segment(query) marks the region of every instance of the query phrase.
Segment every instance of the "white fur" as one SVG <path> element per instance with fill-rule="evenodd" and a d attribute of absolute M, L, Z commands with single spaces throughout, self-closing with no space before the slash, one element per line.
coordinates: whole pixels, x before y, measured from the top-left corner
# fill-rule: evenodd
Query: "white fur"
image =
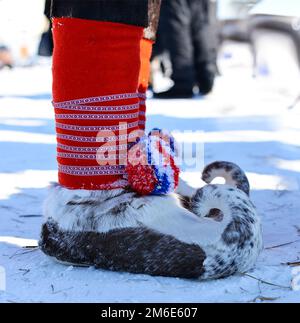
<path fill-rule="evenodd" d="M 117 205 L 128 200 L 132 195 L 131 193 L 119 195 L 124 191 L 121 189 L 102 191 L 76 190 L 72 190 L 64 188 L 58 185 L 50 187 L 50 192 L 44 204 L 44 209 L 45 221 L 52 219 L 57 222 L 60 228 L 66 231 L 96 231 L 104 233 L 117 228 L 134 227 L 136 226 L 136 221 L 134 215 L 127 217 L 121 217 L 111 216 L 110 210 Z M 86 220 L 93 214 L 94 222 L 89 224 Z M 78 203 L 73 205 L 68 205 L 71 203 Z M 84 203 L 90 203 L 91 205 L 87 204 L 85 207 Z"/>
<path fill-rule="evenodd" d="M 149 196 L 136 198 L 133 192 L 119 195 L 123 190 L 101 191 L 70 190 L 57 185 L 50 188 L 50 193 L 45 203 L 44 210 L 45 220 L 54 220 L 62 230 L 71 231 L 95 231 L 104 233 L 114 229 L 144 226 L 165 234 L 171 235 L 183 242 L 197 244 L 204 248 L 209 245 L 216 244 L 225 228 L 231 220 L 229 215 L 224 218 L 222 222 L 217 222 L 208 218 L 199 217 L 181 206 L 176 195 L 160 196 Z M 130 202 L 125 211 L 121 214 L 112 214 L 112 209 L 120 204 Z M 82 204 L 73 205 L 74 202 L 79 203 L 84 203 L 89 201 L 93 204 L 82 205 Z M 93 213 L 93 218 L 92 225 L 86 220 L 90 218 Z M 68 205 L 71 201 L 72 205 Z"/>
<path fill-rule="evenodd" d="M 122 190 L 101 191 L 69 190 L 58 185 L 50 187 L 50 192 L 44 206 L 45 221 L 55 221 L 61 230 L 74 232 L 91 231 L 105 233 L 115 229 L 142 227 L 146 227 L 166 235 L 170 235 L 183 242 L 190 244 L 198 244 L 207 255 L 204 263 L 205 271 L 201 278 L 206 279 L 222 277 L 223 273 L 217 272 L 218 268 L 230 271 L 231 266 L 233 271 L 245 272 L 253 266 L 262 247 L 261 225 L 254 206 L 243 191 L 235 189 L 228 185 L 209 185 L 197 191 L 192 200 L 192 212 L 182 207 L 176 194 L 172 194 L 165 196 L 154 196 L 138 197 L 135 193 Z M 233 216 L 240 216 L 247 220 L 247 213 L 253 217 L 251 226 L 253 247 L 244 248 L 237 245 L 232 246 L 224 241 L 223 236 L 224 232 L 228 233 L 228 227 L 234 220 Z M 220 222 L 208 217 L 210 209 L 218 209 L 222 211 L 223 218 Z M 245 214 L 236 214 L 234 207 L 240 207 Z M 234 228 L 229 234 L 239 234 Z M 219 264 L 217 258 L 222 259 L 223 265 Z"/>
<path fill-rule="evenodd" d="M 191 198 L 196 192 L 198 190 L 192 187 L 185 181 L 181 178 L 179 178 L 179 181 L 178 186 L 176 190 L 176 193 L 182 196 L 186 197 L 190 197 Z"/>
<path fill-rule="evenodd" d="M 217 185 L 218 189 L 214 190 L 212 186 L 211 187 L 207 186 L 202 198 L 205 203 L 197 203 L 193 210 L 196 214 L 207 214 L 210 210 L 215 208 L 221 210 L 225 216 L 221 223 L 227 222 L 226 226 L 232 219 L 232 210 L 230 209 L 230 205 L 239 206 L 242 200 L 247 200 L 249 205 L 243 204 L 243 207 L 247 208 L 251 213 L 255 215 L 255 222 L 252 226 L 252 230 L 256 237 L 256 246 L 252 248 L 246 249 L 248 254 L 241 252 L 238 256 L 238 253 L 232 255 L 232 251 L 222 242 L 205 245 L 204 247 L 207 257 L 204 263 L 205 267 L 208 268 L 215 265 L 215 256 L 220 255 L 228 262 L 233 258 L 238 264 L 240 272 L 245 272 L 252 268 L 258 257 L 263 247 L 261 228 L 261 221 L 254 206 L 243 191 L 236 189 L 229 194 L 229 189 L 233 189 L 231 185 Z M 212 273 L 208 270 L 204 275 L 203 278 L 208 278 Z M 217 232 L 221 234 L 224 232 Z"/>

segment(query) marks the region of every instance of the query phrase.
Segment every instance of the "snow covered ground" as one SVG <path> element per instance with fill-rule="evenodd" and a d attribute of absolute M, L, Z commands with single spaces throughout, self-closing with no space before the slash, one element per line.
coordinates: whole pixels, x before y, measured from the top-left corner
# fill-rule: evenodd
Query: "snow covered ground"
<path fill-rule="evenodd" d="M 278 88 L 270 81 L 252 79 L 250 70 L 237 63 L 228 69 L 224 76 L 218 78 L 214 93 L 204 99 L 169 101 L 149 100 L 148 117 L 148 128 L 161 127 L 176 131 L 176 137 L 180 141 L 204 143 L 205 163 L 217 160 L 227 160 L 235 162 L 247 171 L 252 185 L 252 197 L 262 217 L 265 247 L 255 269 L 246 275 L 215 281 L 203 282 L 110 272 L 101 270 L 67 267 L 54 263 L 43 255 L 39 250 L 28 248 L 37 244 L 41 224 L 42 202 L 46 195 L 48 182 L 56 180 L 55 141 L 53 114 L 50 102 L 51 77 L 49 64 L 29 68 L 0 71 L 0 265 L 0 302 L 199 302 L 300 302 L 300 267 L 292 267 L 286 263 L 300 261 L 300 138 L 300 107 L 288 110 L 293 98 L 289 92 Z M 200 170 L 184 166 L 183 176 L 194 186 L 201 186 Z M 202 131 L 197 134 L 191 132 Z"/>

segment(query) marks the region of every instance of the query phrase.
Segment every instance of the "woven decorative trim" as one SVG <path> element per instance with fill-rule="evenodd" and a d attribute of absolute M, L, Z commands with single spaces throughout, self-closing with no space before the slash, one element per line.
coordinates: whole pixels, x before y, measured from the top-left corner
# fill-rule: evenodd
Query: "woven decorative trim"
<path fill-rule="evenodd" d="M 92 137 L 76 136 L 65 134 L 58 133 L 57 136 L 58 139 L 76 142 L 96 143 L 97 142 L 101 143 L 110 142 L 122 141 L 127 140 L 127 135 L 114 136 L 110 136 L 106 137 L 107 136 L 101 137 L 102 136 L 96 137 Z M 128 135 L 128 139 L 136 138 L 136 134 L 133 133 Z"/>
<path fill-rule="evenodd" d="M 54 108 L 58 108 L 63 109 L 67 107 L 73 106 L 84 105 L 94 103 L 108 102 L 112 101 L 123 100 L 131 99 L 140 98 L 140 94 L 138 93 L 125 93 L 123 94 L 118 94 L 102 96 L 87 98 L 73 100 L 60 102 L 52 102 Z"/>
<path fill-rule="evenodd" d="M 125 119 L 125 120 L 138 118 L 139 114 L 138 111 L 137 113 L 127 114 L 78 114 L 56 114 L 56 119 L 58 120 L 63 119 L 68 120 L 66 119 L 73 120 L 121 120 Z"/>
<path fill-rule="evenodd" d="M 71 159 L 92 160 L 110 161 L 114 160 L 116 161 L 119 159 L 125 159 L 127 158 L 127 154 L 118 154 L 120 155 L 112 154 L 108 154 L 106 157 L 105 155 L 100 153 L 98 154 L 82 154 L 70 153 L 66 153 L 58 152 L 56 156 L 60 158 Z"/>
<path fill-rule="evenodd" d="M 87 132 L 106 131 L 106 130 L 111 131 L 117 131 L 135 128 L 138 127 L 139 122 L 137 121 L 135 122 L 118 125 L 108 126 L 81 126 L 65 124 L 56 122 L 56 127 L 60 129 L 72 131 Z"/>
<path fill-rule="evenodd" d="M 137 121 L 142 114 L 138 111 L 146 98 L 144 93 L 125 93 L 123 94 L 117 94 L 72 100 L 61 102 L 53 102 L 56 114 L 56 123 L 58 144 L 57 145 L 58 150 L 57 155 L 59 162 L 58 167 L 59 173 L 74 176 L 83 176 L 87 177 L 98 176 L 126 176 L 125 166 L 115 164 L 120 164 L 120 160 L 127 160 L 127 151 L 129 146 L 128 142 L 136 140 L 137 134 L 135 130 L 139 130 L 139 125 L 145 123 Z M 97 185 L 97 189 L 110 189 L 128 186 L 127 181 L 123 179 L 115 183 Z M 79 163 L 75 161 L 85 161 L 91 161 L 96 165 L 98 161 L 99 166 L 73 166 Z M 94 148 L 89 146 L 82 143 L 93 143 Z M 108 120 L 110 120 L 113 125 L 106 125 Z M 120 101 L 114 106 L 113 101 Z M 86 121 L 86 123 L 80 123 L 77 121 Z M 106 106 L 100 103 L 108 103 Z M 104 144 L 111 143 L 111 146 Z M 98 142 L 100 147 L 96 147 Z M 131 104 L 135 98 L 134 104 Z M 126 100 L 132 100 L 127 103 Z M 72 145 L 72 142 L 77 143 Z"/>
<path fill-rule="evenodd" d="M 65 145 L 58 143 L 57 146 L 59 149 L 67 151 L 82 153 L 88 153 L 105 152 L 114 151 L 127 150 L 128 146 L 129 145 L 123 144 L 125 145 L 111 146 L 105 146 L 107 145 L 100 147 L 79 147 L 75 146 Z"/>
<path fill-rule="evenodd" d="M 147 100 L 146 99 L 147 97 L 145 93 L 138 93 L 138 97 L 141 99 Z"/>
<path fill-rule="evenodd" d="M 139 103 L 137 104 L 128 105 L 114 106 L 97 106 L 77 105 L 69 105 L 62 107 L 57 108 L 55 109 L 68 110 L 77 111 L 96 112 L 119 112 L 135 110 L 139 108 Z"/>
<path fill-rule="evenodd" d="M 109 165 L 105 166 L 71 166 L 58 164 L 58 169 L 60 173 L 76 176 L 92 176 L 119 175 L 123 175 L 125 174 L 125 170 L 124 166 L 118 166 L 120 165 L 114 166 Z"/>

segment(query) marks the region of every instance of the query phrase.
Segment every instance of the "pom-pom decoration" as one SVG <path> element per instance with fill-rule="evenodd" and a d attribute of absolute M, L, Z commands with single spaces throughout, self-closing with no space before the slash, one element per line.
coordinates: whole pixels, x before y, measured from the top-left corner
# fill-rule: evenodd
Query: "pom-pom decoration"
<path fill-rule="evenodd" d="M 174 138 L 167 133 L 157 129 L 153 129 L 148 136 L 140 138 L 138 142 L 129 149 L 128 156 L 128 161 L 126 169 L 128 177 L 128 182 L 132 189 L 141 195 L 164 195 L 172 192 L 177 188 L 179 179 L 179 169 L 175 161 L 175 145 Z"/>

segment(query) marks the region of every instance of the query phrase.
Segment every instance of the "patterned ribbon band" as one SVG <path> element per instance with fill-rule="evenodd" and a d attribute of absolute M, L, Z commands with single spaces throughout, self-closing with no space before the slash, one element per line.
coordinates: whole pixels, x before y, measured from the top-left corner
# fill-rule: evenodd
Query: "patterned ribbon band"
<path fill-rule="evenodd" d="M 125 150 L 129 147 L 128 146 L 127 144 L 115 146 L 109 146 L 105 145 L 104 147 L 80 147 L 76 146 L 64 145 L 58 142 L 57 147 L 62 150 L 80 153 L 88 153 L 107 152 L 111 152 L 111 151 L 115 152 L 121 150 Z"/>
<path fill-rule="evenodd" d="M 58 144 L 66 146 L 57 146 L 57 159 L 59 166 L 58 180 L 61 185 L 71 189 L 97 190 L 116 182 L 124 179 L 124 166 L 111 168 L 111 165 L 122 165 L 126 163 L 120 158 L 127 150 L 99 154 L 94 148 L 102 148 L 106 144 L 105 137 L 116 137 L 115 142 L 111 141 L 111 146 L 116 146 L 127 143 L 124 139 L 122 143 L 119 137 L 132 132 L 136 132 L 141 128 L 139 122 L 142 117 L 139 113 L 141 105 L 140 101 L 144 100 L 145 96 L 139 94 L 139 78 L 141 62 L 140 43 L 143 36 L 143 28 L 139 26 L 129 26 L 125 24 L 79 19 L 60 18 L 56 17 L 52 20 L 54 41 L 57 45 L 53 57 L 53 81 L 52 85 L 57 137 Z M 91 147 L 93 151 L 84 151 Z M 106 158 L 100 161 L 101 155 Z M 115 162 L 109 158 L 116 158 Z M 83 148 L 81 150 L 73 147 Z"/>
<path fill-rule="evenodd" d="M 56 122 L 56 127 L 60 129 L 78 132 L 89 132 L 108 131 L 117 131 L 129 129 L 138 128 L 137 127 L 139 123 L 138 121 L 135 122 L 118 125 L 108 126 L 81 126 L 65 124 Z"/>
<path fill-rule="evenodd" d="M 76 142 L 91 143 L 97 143 L 95 142 L 103 143 L 120 141 L 124 141 L 128 139 L 129 141 L 136 139 L 136 133 L 131 133 L 127 135 L 111 136 L 107 136 L 101 137 L 103 136 L 97 137 L 93 137 L 77 136 L 71 135 L 58 133 L 57 136 L 58 139 L 63 140 Z"/>
<path fill-rule="evenodd" d="M 63 102 L 53 102 L 56 114 L 56 127 L 58 131 L 57 136 L 57 155 L 59 163 L 59 173 L 71 176 L 82 176 L 86 177 L 103 176 L 125 176 L 124 165 L 111 166 L 111 162 L 118 164 L 118 161 L 127 159 L 127 151 L 129 143 L 136 140 L 137 133 L 130 130 L 138 130 L 140 125 L 146 124 L 144 120 L 140 120 L 140 116 L 144 116 L 144 112 L 140 110 L 140 104 L 146 98 L 144 94 L 138 93 L 127 93 L 123 94 L 119 94 L 72 100 Z M 138 100 L 138 103 L 118 105 L 111 104 L 108 106 L 102 105 L 108 102 L 132 100 L 133 99 Z M 99 131 L 120 132 L 113 135 L 97 136 Z M 128 130 L 128 135 L 121 132 Z M 107 126 L 105 121 L 111 121 Z M 86 137 L 81 134 L 86 132 Z M 69 121 L 74 120 L 70 125 Z"/>
<path fill-rule="evenodd" d="M 87 98 L 73 100 L 61 102 L 52 102 L 54 107 L 54 108 L 58 108 L 63 109 L 72 106 L 80 106 L 93 103 L 99 103 L 115 101 L 132 99 L 141 98 L 145 99 L 147 97 L 143 94 L 137 93 L 126 93 L 124 94 L 118 94 L 112 95 L 102 96 Z"/>
<path fill-rule="evenodd" d="M 57 155 L 57 157 L 69 159 L 86 160 L 95 160 L 100 161 L 100 160 L 104 162 L 116 161 L 117 159 L 121 159 L 126 160 L 127 156 L 127 154 L 110 154 L 107 156 L 106 157 L 103 153 L 91 154 L 85 154 L 79 153 L 81 154 L 71 153 L 64 153 L 58 152 Z"/>
<path fill-rule="evenodd" d="M 68 110 L 78 111 L 95 112 L 116 112 L 129 111 L 139 109 L 139 104 L 134 104 L 130 105 L 110 106 L 98 106 L 78 105 L 71 105 L 63 106 L 58 108 L 58 107 L 55 109 Z"/>
<path fill-rule="evenodd" d="M 61 173 L 70 175 L 79 176 L 90 176 L 117 175 L 123 175 L 125 174 L 125 170 L 123 166 L 118 166 L 120 165 L 114 166 L 109 165 L 105 166 L 71 166 L 58 164 L 58 169 Z"/>
<path fill-rule="evenodd" d="M 126 120 L 130 119 L 134 119 L 138 117 L 140 113 L 136 112 L 138 113 L 126 114 L 56 114 L 56 119 L 63 119 L 82 120 L 122 120 L 126 119 Z"/>

